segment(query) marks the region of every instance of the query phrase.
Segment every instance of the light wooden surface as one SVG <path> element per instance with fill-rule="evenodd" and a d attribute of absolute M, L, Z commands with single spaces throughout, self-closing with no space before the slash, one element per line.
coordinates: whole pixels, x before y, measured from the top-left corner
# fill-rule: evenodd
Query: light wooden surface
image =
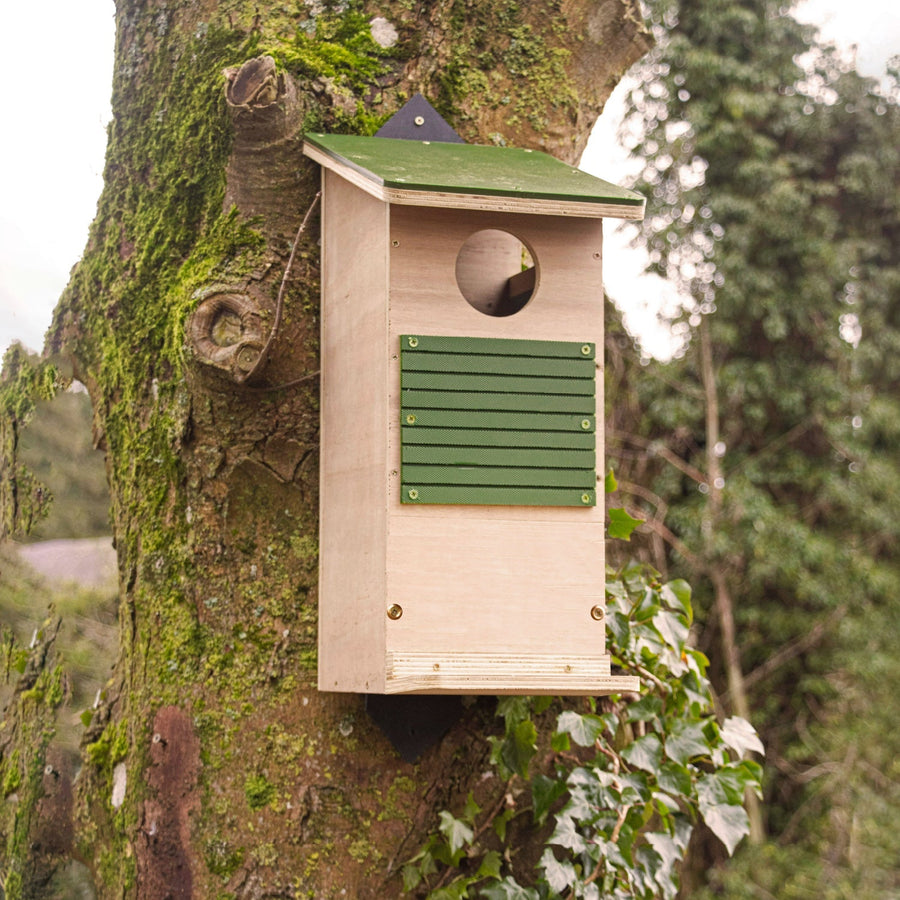
<path fill-rule="evenodd" d="M 528 655 L 507 654 L 503 656 L 472 654 L 445 655 L 392 653 L 388 655 L 386 693 L 537 694 L 548 693 L 564 695 L 587 694 L 600 695 L 614 692 L 639 691 L 641 682 L 635 677 L 609 675 L 609 658 L 567 656 L 558 654 Z"/>
<path fill-rule="evenodd" d="M 323 223 L 321 390 L 319 648 L 319 688 L 379 693 L 384 688 L 385 595 L 387 441 L 385 431 L 389 393 L 386 350 L 388 270 L 388 208 L 324 170 Z"/>
<path fill-rule="evenodd" d="M 605 576 L 603 506 L 584 508 L 484 506 L 412 506 L 399 503 L 400 403 L 398 392 L 392 389 L 389 440 L 392 480 L 389 505 L 388 599 L 404 608 L 402 618 L 387 623 L 387 650 L 403 658 L 418 652 L 470 659 L 473 665 L 464 672 L 467 692 L 479 685 L 475 664 L 486 655 L 498 661 L 506 675 L 482 671 L 486 692 L 516 691 L 514 668 L 527 658 L 533 661 L 521 670 L 520 692 L 598 692 L 597 672 L 578 667 L 579 676 L 563 670 L 571 658 L 592 659 L 609 676 L 603 624 L 590 618 L 591 607 L 604 603 Z M 602 223 L 592 220 L 393 206 L 391 210 L 391 284 L 389 344 L 395 348 L 402 333 L 591 342 L 603 347 Z M 469 236 L 485 228 L 511 233 L 529 248 L 538 269 L 537 287 L 529 304 L 515 315 L 495 318 L 469 306 L 456 283 L 457 254 Z M 431 689 L 448 690 L 451 682 L 424 671 Z M 602 373 L 599 364 L 595 412 L 602 422 Z M 392 352 L 389 384 L 399 384 L 399 363 Z M 391 690 L 413 683 L 410 671 Z M 598 458 L 602 459 L 602 431 L 596 435 Z"/>
<path fill-rule="evenodd" d="M 362 692 L 598 694 L 637 689 L 637 679 L 610 677 L 603 622 L 591 618 L 591 607 L 604 604 L 604 517 L 602 500 L 596 507 L 432 506 L 400 503 L 400 334 L 590 342 L 603 347 L 603 309 L 600 220 L 423 207 L 388 206 L 327 169 L 323 172 L 322 449 L 321 473 L 319 689 Z M 485 228 L 507 230 L 531 249 L 537 268 L 536 290 L 529 304 L 514 316 L 496 317 L 477 311 L 464 299 L 456 282 L 457 254 L 470 234 Z M 597 362 L 596 421 L 602 422 L 602 369 Z M 598 460 L 603 458 L 602 428 L 596 434 Z M 399 606 L 400 617 L 388 618 L 387 609 Z"/>

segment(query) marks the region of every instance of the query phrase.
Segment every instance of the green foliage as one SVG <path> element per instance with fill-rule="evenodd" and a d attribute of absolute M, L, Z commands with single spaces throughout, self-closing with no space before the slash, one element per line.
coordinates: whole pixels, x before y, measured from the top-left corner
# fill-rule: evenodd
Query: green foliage
<path fill-rule="evenodd" d="M 329 12 L 317 16 L 311 25 L 313 33 L 309 35 L 303 27 L 298 28 L 293 43 L 271 48 L 271 53 L 288 71 L 308 78 L 326 78 L 336 80 L 355 90 L 361 90 L 387 71 L 382 59 L 390 54 L 377 44 L 371 36 L 370 17 L 360 12 L 350 11 L 342 15 Z"/>
<path fill-rule="evenodd" d="M 249 806 L 252 810 L 259 810 L 270 804 L 275 799 L 276 793 L 276 788 L 263 774 L 254 774 L 247 777 L 244 787 L 246 800 Z"/>
<path fill-rule="evenodd" d="M 486 811 L 470 796 L 459 813 L 441 812 L 438 830 L 403 870 L 405 890 L 425 891 L 432 900 L 471 897 L 541 899 L 552 898 L 674 898 L 678 890 L 678 872 L 694 827 L 702 821 L 731 854 L 750 826 L 743 805 L 746 791 L 760 792 L 761 766 L 747 757 L 764 749 L 750 724 L 734 716 L 720 723 L 713 712 L 706 657 L 688 643 L 692 616 L 690 589 L 684 582 L 661 583 L 656 572 L 636 563 L 610 573 L 606 593 L 612 663 L 623 673 L 639 675 L 645 687 L 643 695 L 587 701 L 586 711 L 561 708 L 549 698 L 510 697 L 499 700 L 498 713 L 504 724 L 502 735 L 492 738 L 491 762 L 504 783 L 499 802 Z M 544 835 L 544 849 L 533 872 L 515 865 L 514 820 L 527 820 Z"/>
<path fill-rule="evenodd" d="M 881 803 L 862 799 L 895 795 L 889 762 L 898 743 L 880 708 L 900 686 L 887 631 L 897 619 L 900 473 L 895 450 L 900 418 L 900 321 L 898 315 L 900 203 L 900 96 L 895 79 L 881 87 L 850 70 L 830 49 L 813 45 L 811 32 L 770 1 L 659 0 L 648 5 L 658 42 L 632 95 L 634 150 L 643 165 L 638 187 L 649 199 L 641 235 L 654 270 L 676 283 L 686 297 L 674 327 L 684 341 L 674 362 L 629 373 L 631 397 L 616 388 L 616 437 L 609 446 L 623 485 L 641 484 L 632 513 L 645 516 L 671 545 L 637 546 L 662 570 L 690 578 L 695 590 L 697 644 L 711 659 L 710 675 L 723 698 L 737 700 L 727 670 L 736 663 L 743 672 L 747 700 L 772 760 L 763 819 L 772 841 L 709 875 L 711 896 L 760 896 L 883 896 L 896 885 L 897 830 L 882 826 Z M 721 645 L 721 604 L 726 594 L 732 600 L 739 659 Z M 871 668 L 883 676 L 877 685 L 867 674 Z"/>

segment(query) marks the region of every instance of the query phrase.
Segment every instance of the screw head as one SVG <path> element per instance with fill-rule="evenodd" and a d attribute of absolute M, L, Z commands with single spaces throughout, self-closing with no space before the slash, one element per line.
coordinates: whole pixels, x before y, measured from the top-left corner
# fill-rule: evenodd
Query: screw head
<path fill-rule="evenodd" d="M 589 430 L 592 424 L 590 419 L 583 419 L 581 423 L 581 428 L 584 430 Z"/>
<path fill-rule="evenodd" d="M 605 608 L 599 605 L 594 605 L 590 612 L 591 618 L 597 621 L 602 621 L 605 617 Z"/>
<path fill-rule="evenodd" d="M 416 416 L 413 414 L 408 414 L 406 417 L 406 424 L 411 425 L 415 424 L 416 420 Z"/>
<path fill-rule="evenodd" d="M 417 116 L 414 118 L 414 122 L 416 126 L 422 126 L 425 122 L 425 120 L 423 116 Z"/>
<path fill-rule="evenodd" d="M 584 344 L 581 348 L 581 353 L 585 356 L 590 355 L 592 349 L 590 344 Z"/>
<path fill-rule="evenodd" d="M 419 496 L 419 493 L 417 489 L 410 489 L 408 492 L 408 496 L 410 500 L 417 500 Z"/>
<path fill-rule="evenodd" d="M 418 346 L 419 342 L 418 338 L 415 336 L 408 336 L 408 346 L 411 348 L 415 348 Z"/>
<path fill-rule="evenodd" d="M 592 499 L 591 494 L 587 493 L 583 493 L 581 499 L 584 504 L 590 504 Z"/>
<path fill-rule="evenodd" d="M 400 605 L 395 603 L 388 607 L 387 611 L 387 615 L 389 619 L 393 620 L 397 620 L 402 617 L 403 611 Z"/>

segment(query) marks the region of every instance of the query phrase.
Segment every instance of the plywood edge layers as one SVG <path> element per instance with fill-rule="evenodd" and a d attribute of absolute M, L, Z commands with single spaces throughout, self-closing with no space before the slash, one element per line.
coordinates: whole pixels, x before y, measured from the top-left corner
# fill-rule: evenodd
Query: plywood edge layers
<path fill-rule="evenodd" d="M 406 652 L 387 654 L 385 693 L 534 694 L 585 695 L 593 696 L 623 692 L 636 692 L 641 689 L 638 677 L 610 675 L 610 656 L 569 656 L 558 654 L 512 654 L 508 655 L 467 653 L 443 654 Z"/>
<path fill-rule="evenodd" d="M 386 515 L 384 477 L 387 465 L 385 423 L 388 413 L 388 364 L 384 346 L 387 330 L 387 312 L 383 297 L 387 295 L 389 207 L 363 195 L 333 173 L 323 170 L 323 222 L 321 378 L 320 543 L 318 643 L 318 686 L 325 691 L 382 692 L 384 685 Z"/>
<path fill-rule="evenodd" d="M 433 207 L 589 218 L 617 218 L 631 220 L 640 220 L 644 218 L 645 204 L 629 204 L 529 198 L 393 188 L 378 183 L 348 165 L 343 164 L 313 145 L 307 143 L 303 146 L 305 155 L 325 168 L 334 172 L 369 195 L 386 203 L 427 207 Z"/>

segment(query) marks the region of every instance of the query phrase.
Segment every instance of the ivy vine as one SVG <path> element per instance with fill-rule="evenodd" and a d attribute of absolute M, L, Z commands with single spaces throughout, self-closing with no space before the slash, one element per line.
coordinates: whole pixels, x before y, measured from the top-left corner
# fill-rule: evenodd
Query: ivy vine
<path fill-rule="evenodd" d="M 690 585 L 681 580 L 663 584 L 653 569 L 634 562 L 609 573 L 606 589 L 609 652 L 615 669 L 641 677 L 642 693 L 585 700 L 581 712 L 546 697 L 503 697 L 496 708 L 504 723 L 503 734 L 492 738 L 491 763 L 504 785 L 498 800 L 482 809 L 471 794 L 461 811 L 440 813 L 437 830 L 403 869 L 404 890 L 435 900 L 482 898 L 489 900 L 575 900 L 676 898 L 680 867 L 693 829 L 701 820 L 731 853 L 750 829 L 744 801 L 747 790 L 760 794 L 762 767 L 749 756 L 764 750 L 751 724 L 738 716 L 719 721 L 715 715 L 705 656 L 689 644 L 692 614 Z M 512 864 L 516 853 L 510 825 L 525 816 L 544 838 L 544 849 L 532 873 Z"/>

